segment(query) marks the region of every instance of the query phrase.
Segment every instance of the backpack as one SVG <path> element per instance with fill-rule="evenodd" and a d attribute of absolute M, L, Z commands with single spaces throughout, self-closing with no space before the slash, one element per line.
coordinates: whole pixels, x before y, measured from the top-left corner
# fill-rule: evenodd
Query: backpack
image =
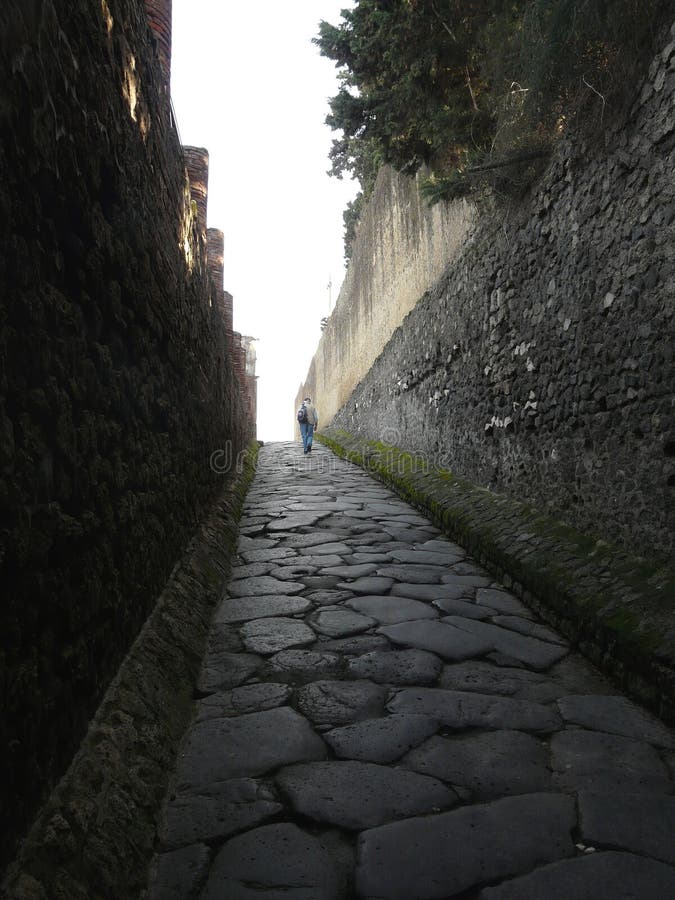
<path fill-rule="evenodd" d="M 297 413 L 297 419 L 300 424 L 307 424 L 307 411 L 304 403 L 299 409 Z"/>

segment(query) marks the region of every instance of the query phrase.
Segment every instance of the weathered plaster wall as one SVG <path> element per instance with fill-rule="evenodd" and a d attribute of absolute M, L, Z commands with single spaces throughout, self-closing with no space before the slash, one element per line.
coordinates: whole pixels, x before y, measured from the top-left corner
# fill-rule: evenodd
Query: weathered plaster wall
<path fill-rule="evenodd" d="M 351 261 L 337 301 L 321 339 L 305 383 L 298 393 L 296 409 L 307 392 L 320 400 L 320 411 L 323 421 L 328 421 L 344 403 L 375 360 L 397 326 L 427 288 L 435 282 L 447 264 L 459 251 L 474 218 L 473 208 L 463 201 L 430 207 L 421 199 L 416 180 L 403 177 L 387 166 L 379 172 L 373 196 L 360 222 Z"/>
<path fill-rule="evenodd" d="M 2 856 L 7 856 L 41 800 L 67 765 L 101 696 L 150 611 L 176 559 L 221 486 L 223 478 L 209 467 L 210 453 L 231 443 L 235 451 L 252 435 L 227 350 L 222 287 L 209 283 L 203 235 L 194 220 L 183 158 L 142 0 L 72 0 L 68 3 L 5 1 L 0 8 L 0 508 L 0 667 L 0 767 L 5 775 L 1 811 Z"/>
<path fill-rule="evenodd" d="M 571 136 L 562 142 L 543 180 L 517 211 L 482 221 L 458 257 L 405 319 L 373 366 L 332 421 L 354 433 L 432 455 L 436 463 L 473 482 L 523 500 L 564 519 L 581 530 L 624 545 L 633 552 L 666 556 L 672 549 L 675 470 L 672 344 L 675 285 L 674 83 L 675 30 L 655 59 L 628 120 L 608 133 L 603 147 L 592 147 Z M 327 333 L 314 361 L 323 374 L 315 389 L 316 403 L 326 405 L 322 385 L 330 376 L 328 361 L 347 353 L 350 336 L 346 330 Z"/>

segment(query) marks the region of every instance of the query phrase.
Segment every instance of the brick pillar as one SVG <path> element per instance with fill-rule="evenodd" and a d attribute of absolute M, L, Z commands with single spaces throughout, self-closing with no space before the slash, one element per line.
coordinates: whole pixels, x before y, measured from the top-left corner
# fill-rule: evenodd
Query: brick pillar
<path fill-rule="evenodd" d="M 215 291 L 216 304 L 224 321 L 225 317 L 223 282 L 224 276 L 224 235 L 222 231 L 212 228 L 207 228 L 207 266 Z"/>
<path fill-rule="evenodd" d="M 214 228 L 207 228 L 207 252 L 208 270 L 217 289 L 222 291 L 224 276 L 224 235 L 222 231 Z"/>
<path fill-rule="evenodd" d="M 196 203 L 197 211 L 197 224 L 202 240 L 206 242 L 206 237 L 209 155 L 207 149 L 190 146 L 183 146 L 186 168 L 190 185 L 191 199 Z"/>
<path fill-rule="evenodd" d="M 164 81 L 164 87 L 167 95 L 170 91 L 171 59 L 172 27 L 172 0 L 145 0 L 145 5 L 148 22 L 156 42 L 157 50 Z"/>
<path fill-rule="evenodd" d="M 230 343 L 229 344 L 230 355 L 232 355 L 231 349 L 233 345 L 232 343 L 233 325 L 233 297 L 228 291 L 223 291 L 225 329 L 228 335 Z"/>

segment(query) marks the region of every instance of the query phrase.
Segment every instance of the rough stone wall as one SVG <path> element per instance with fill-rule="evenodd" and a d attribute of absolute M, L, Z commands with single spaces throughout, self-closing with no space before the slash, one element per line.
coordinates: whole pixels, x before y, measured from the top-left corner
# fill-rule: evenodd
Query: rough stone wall
<path fill-rule="evenodd" d="M 672 344 L 675 285 L 675 207 L 674 162 L 675 34 L 673 30 L 656 58 L 628 120 L 608 133 L 604 147 L 592 147 L 571 136 L 562 142 L 542 182 L 516 212 L 482 221 L 461 254 L 411 312 L 332 423 L 354 433 L 432 455 L 436 463 L 473 482 L 526 501 L 586 531 L 645 555 L 667 555 L 672 549 L 675 472 L 675 441 L 672 428 Z M 331 334 L 333 358 L 341 356 L 349 336 Z M 319 347 L 317 361 L 329 355 L 326 347 Z"/>
<path fill-rule="evenodd" d="M 336 303 L 320 342 L 305 383 L 298 392 L 295 407 L 299 407 L 306 393 L 320 399 L 319 410 L 323 421 L 329 420 L 341 407 L 382 350 L 394 330 L 428 287 L 438 279 L 447 263 L 459 250 L 473 221 L 473 209 L 464 201 L 451 204 L 441 203 L 431 208 L 421 199 L 416 180 L 402 177 L 388 166 L 379 173 L 373 195 L 359 225 L 351 261 Z"/>
<path fill-rule="evenodd" d="M 70 759 L 103 692 L 150 611 L 176 559 L 221 486 L 223 478 L 210 468 L 210 454 L 230 441 L 236 452 L 252 434 L 229 358 L 221 303 L 209 282 L 203 242 L 194 221 L 181 148 L 170 118 L 162 74 L 142 0 L 116 0 L 26 3 L 8 0 L 0 7 L 0 510 L 0 667 L 0 766 L 6 777 L 0 810 L 3 857 L 12 854 L 16 839 Z"/>

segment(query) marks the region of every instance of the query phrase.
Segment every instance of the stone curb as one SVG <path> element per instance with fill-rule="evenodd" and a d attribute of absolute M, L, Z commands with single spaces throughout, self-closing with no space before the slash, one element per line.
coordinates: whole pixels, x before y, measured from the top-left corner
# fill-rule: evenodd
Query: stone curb
<path fill-rule="evenodd" d="M 479 487 L 429 463 L 426 459 L 389 445 L 358 438 L 342 430 L 327 427 L 314 438 L 387 484 L 407 501 L 425 513 L 448 536 L 465 547 L 485 567 L 571 641 L 588 658 L 611 677 L 621 689 L 659 714 L 668 724 L 675 724 L 675 573 L 665 566 L 634 556 L 541 513 L 527 505 Z"/>
<path fill-rule="evenodd" d="M 240 512 L 256 467 L 258 444 L 253 441 L 239 459 L 241 464 L 169 577 L 165 588 L 107 692 L 72 763 L 40 813 L 2 885 L 2 900 L 91 900 L 137 898 L 145 886 L 148 866 L 152 857 L 159 814 L 180 741 L 192 712 L 193 694 L 212 614 L 229 574 L 231 558 L 237 545 Z"/>

